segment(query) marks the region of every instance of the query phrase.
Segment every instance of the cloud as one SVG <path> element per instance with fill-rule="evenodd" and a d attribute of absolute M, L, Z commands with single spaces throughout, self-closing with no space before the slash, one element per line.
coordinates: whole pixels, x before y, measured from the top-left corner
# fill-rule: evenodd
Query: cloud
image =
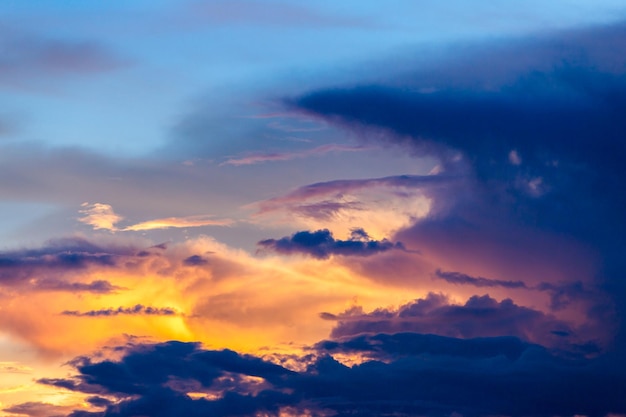
<path fill-rule="evenodd" d="M 330 195 L 343 194 L 377 186 L 390 187 L 424 188 L 430 186 L 435 186 L 456 180 L 447 176 L 437 176 L 401 175 L 388 177 L 354 180 L 336 180 L 312 184 L 301 187 L 283 196 L 273 198 L 262 202 L 258 204 L 261 213 L 268 211 L 275 210 L 283 205 L 293 203 L 300 203 L 311 199 L 330 196 Z"/>
<path fill-rule="evenodd" d="M 115 225 L 124 219 L 124 218 L 114 213 L 112 208 L 109 204 L 96 203 L 92 204 L 84 203 L 81 205 L 85 208 L 79 211 L 85 216 L 78 218 L 80 222 L 93 226 L 94 230 L 103 229 L 113 231 L 142 231 L 173 228 L 182 228 L 212 226 L 231 226 L 234 222 L 229 219 L 215 219 L 210 215 L 201 215 L 181 217 L 171 217 L 151 220 L 134 224 L 126 227 L 119 228 Z"/>
<path fill-rule="evenodd" d="M 325 229 L 312 232 L 306 231 L 301 231 L 294 234 L 290 237 L 284 237 L 280 239 L 269 239 L 263 240 L 257 243 L 265 250 L 270 250 L 282 254 L 305 254 L 320 259 L 324 259 L 328 258 L 332 255 L 351 256 L 368 256 L 394 249 L 406 250 L 401 242 L 394 243 L 386 239 L 379 241 L 371 240 L 368 234 L 362 229 L 354 229 L 348 240 L 341 240 L 335 239 L 329 230 Z"/>
<path fill-rule="evenodd" d="M 61 76 L 66 77 L 84 74 L 90 74 L 115 70 L 128 65 L 128 61 L 120 57 L 101 44 L 91 41 L 71 41 L 36 35 L 4 25 L 0 30 L 0 46 L 4 52 L 3 59 L 0 63 L 0 83 L 13 88 L 25 85 L 36 85 L 48 78 L 57 79 Z"/>
<path fill-rule="evenodd" d="M 478 277 L 474 277 L 458 272 L 446 272 L 437 270 L 433 276 L 456 285 L 469 285 L 477 287 L 492 288 L 500 287 L 511 289 L 523 289 L 532 291 L 547 292 L 551 295 L 551 309 L 556 310 L 564 308 L 573 301 L 582 299 L 589 301 L 593 300 L 597 303 L 606 303 L 606 296 L 598 292 L 586 288 L 582 282 L 578 281 L 567 283 L 556 283 L 542 282 L 532 286 L 528 285 L 524 282 L 520 281 L 511 281 Z"/>
<path fill-rule="evenodd" d="M 14 414 L 25 415 L 31 417 L 60 417 L 67 416 L 72 410 L 72 406 L 63 406 L 51 404 L 49 403 L 32 401 L 16 405 L 3 409 L 3 411 Z"/>
<path fill-rule="evenodd" d="M 482 277 L 472 277 L 468 275 L 457 272 L 447 272 L 436 270 L 435 276 L 448 282 L 455 284 L 466 284 L 478 287 L 493 287 L 516 288 L 522 288 L 527 289 L 529 288 L 523 281 L 511 281 L 494 279 L 490 279 Z"/>
<path fill-rule="evenodd" d="M 201 227 L 204 226 L 229 226 L 233 224 L 233 220 L 227 219 L 215 219 L 210 215 L 197 215 L 199 216 L 176 217 L 172 217 L 152 220 L 135 224 L 121 229 L 123 231 L 139 231 L 159 229 L 176 228 Z"/>
<path fill-rule="evenodd" d="M 100 229 L 111 230 L 116 230 L 118 229 L 114 226 L 124 218 L 115 213 L 110 205 L 101 203 L 94 203 L 92 204 L 84 203 L 80 205 L 85 208 L 78 211 L 85 216 L 78 218 L 80 222 L 90 225 L 96 230 Z"/>
<path fill-rule="evenodd" d="M 36 284 L 42 289 L 61 290 L 71 290 L 73 284 L 66 281 L 68 275 L 62 275 L 69 271 L 83 270 L 93 267 L 114 267 L 119 260 L 134 255 L 133 249 L 121 246 L 113 246 L 105 247 L 94 244 L 83 238 L 74 237 L 48 241 L 46 246 L 36 249 L 28 249 L 12 251 L 0 252 L 0 281 L 6 284 L 27 284 L 30 279 L 37 278 Z M 107 286 L 106 281 L 99 280 L 86 284 L 76 285 L 75 290 L 96 290 L 115 289 Z M 38 278 L 38 272 L 45 269 L 50 273 L 56 271 L 60 272 L 56 277 Z"/>
<path fill-rule="evenodd" d="M 311 184 L 300 187 L 284 195 L 259 202 L 249 206 L 257 210 L 253 218 L 260 222 L 284 223 L 288 219 L 291 224 L 295 223 L 307 228 L 328 229 L 337 234 L 349 234 L 351 229 L 359 227 L 365 228 L 371 235 L 381 239 L 414 223 L 416 219 L 426 216 L 430 209 L 430 194 L 439 188 L 456 182 L 455 177 L 431 175 L 424 176 L 414 175 L 401 175 L 388 177 L 351 180 L 336 180 Z"/>
<path fill-rule="evenodd" d="M 517 305 L 510 299 L 498 301 L 487 295 L 470 297 L 464 304 L 455 304 L 447 297 L 441 294 L 429 293 L 427 297 L 404 304 L 395 309 L 377 309 L 368 313 L 356 306 L 340 314 L 322 313 L 321 318 L 338 322 L 331 334 L 334 338 L 350 337 L 362 334 L 413 332 L 460 338 L 511 336 L 534 343 L 574 351 L 588 349 L 598 342 L 596 333 L 587 329 L 584 324 L 578 325 L 531 308 Z M 597 353 L 601 347 L 596 346 L 591 353 Z"/>
<path fill-rule="evenodd" d="M 103 309 L 82 312 L 78 311 L 63 311 L 61 314 L 69 316 L 86 317 L 106 317 L 122 315 L 142 315 L 173 316 L 178 314 L 176 310 L 168 307 L 157 308 L 157 307 L 144 306 L 140 304 L 138 304 L 133 307 L 123 307 Z"/>
<path fill-rule="evenodd" d="M 103 294 L 112 293 L 125 288 L 113 285 L 109 281 L 103 280 L 96 280 L 88 283 L 76 282 L 68 282 L 59 280 L 41 279 L 36 281 L 36 289 L 46 291 L 57 291 L 80 292 L 87 292 Z"/>
<path fill-rule="evenodd" d="M 209 3 L 199 2 L 190 2 L 185 18 L 186 28 L 191 23 L 206 25 L 208 23 L 221 25 L 226 24 L 237 24 L 249 26 L 278 26 L 282 28 L 288 26 L 320 28 L 358 28 L 373 27 L 373 23 L 367 19 L 336 15 L 319 11 L 314 8 L 286 2 L 267 3 L 262 5 L 250 0 L 237 0 L 233 1 L 218 1 Z"/>
<path fill-rule="evenodd" d="M 554 310 L 564 306 L 555 297 L 557 285 L 582 303 L 570 308 L 570 314 L 582 313 L 615 336 L 615 326 L 626 309 L 625 287 L 621 275 L 626 265 L 623 257 L 626 228 L 621 207 L 626 206 L 626 196 L 621 190 L 626 177 L 624 165 L 626 124 L 626 80 L 624 76 L 626 23 L 622 23 L 551 33 L 497 43 L 486 42 L 461 50 L 453 48 L 445 58 L 413 69 L 410 75 L 378 74 L 378 83 L 365 82 L 313 90 L 285 101 L 291 109 L 377 141 L 403 148 L 420 156 L 428 155 L 439 159 L 439 175 L 456 176 L 462 187 L 450 185 L 428 193 L 431 203 L 428 213 L 391 237 L 419 250 L 435 269 L 458 271 L 465 277 L 503 276 L 509 279 L 497 283 L 476 278 L 465 282 L 501 291 L 530 289 L 551 295 Z M 620 351 L 626 350 L 626 331 L 622 325 L 616 339 Z"/>
<path fill-rule="evenodd" d="M 330 152 L 356 152 L 373 149 L 362 145 L 356 146 L 350 146 L 334 144 L 327 144 L 315 148 L 297 152 L 288 152 L 260 153 L 252 154 L 242 157 L 229 159 L 219 165 L 231 165 L 236 166 L 249 165 L 266 162 L 281 161 L 285 161 L 313 156 L 323 155 Z"/>
<path fill-rule="evenodd" d="M 112 400 L 98 402 L 105 410 L 94 415 L 123 417 L 135 415 L 165 416 L 170 415 L 210 415 L 221 416 L 289 413 L 293 415 L 352 415 L 371 416 L 392 415 L 401 416 L 424 415 L 441 416 L 456 413 L 472 417 L 483 415 L 605 415 L 610 412 L 625 412 L 626 403 L 619 388 L 625 384 L 624 376 L 599 361 L 558 357 L 541 347 L 510 338 L 459 339 L 411 333 L 352 338 L 341 342 L 323 341 L 316 346 L 317 358 L 307 360 L 309 366 L 299 371 L 293 371 L 256 357 L 227 350 L 207 350 L 194 343 L 169 342 L 157 344 L 144 344 L 121 347 L 122 355 L 119 359 L 94 359 L 83 356 L 71 362 L 77 373 L 71 378 L 39 379 L 40 383 Z M 329 354 L 363 352 L 385 360 L 371 360 L 349 367 L 340 363 Z"/>

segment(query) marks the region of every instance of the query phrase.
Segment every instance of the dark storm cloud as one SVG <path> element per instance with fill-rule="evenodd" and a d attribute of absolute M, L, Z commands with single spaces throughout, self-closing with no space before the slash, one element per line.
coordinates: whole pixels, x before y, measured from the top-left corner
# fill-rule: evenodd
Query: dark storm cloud
<path fill-rule="evenodd" d="M 127 347 L 122 359 L 96 362 L 83 356 L 72 363 L 78 374 L 71 379 L 40 380 L 41 383 L 111 399 L 96 401 L 105 411 L 92 416 L 124 417 L 136 415 L 165 416 L 233 416 L 278 415 L 282 408 L 299 415 L 408 416 L 418 415 L 447 416 L 454 412 L 473 417 L 483 415 L 543 416 L 580 414 L 598 416 L 626 411 L 626 401 L 623 396 L 624 376 L 598 361 L 557 357 L 542 347 L 522 342 L 514 338 L 489 338 L 465 340 L 427 335 L 406 333 L 394 335 L 376 335 L 340 341 L 322 341 L 314 348 L 320 355 L 304 370 L 295 372 L 252 356 L 229 351 L 203 350 L 198 344 L 175 342 Z M 386 361 L 372 360 L 349 367 L 336 361 L 328 353 L 371 353 Z M 248 393 L 250 387 L 249 376 L 262 380 L 262 389 L 254 394 Z M 212 395 L 194 400 L 186 394 L 189 388 Z M 223 376 L 232 381 L 224 390 Z M 70 416 L 84 416 L 80 410 Z"/>
<path fill-rule="evenodd" d="M 405 332 L 401 333 L 388 334 L 384 333 L 359 335 L 354 337 L 322 341 L 314 345 L 316 349 L 332 354 L 341 353 L 368 353 L 374 360 L 392 360 L 401 357 L 421 355 L 448 356 L 470 359 L 493 358 L 503 356 L 511 360 L 519 359 L 528 349 L 540 349 L 539 346 L 527 343 L 515 337 L 493 337 L 462 339 L 437 335 Z"/>
<path fill-rule="evenodd" d="M 446 62 L 443 73 L 437 70 L 437 81 L 430 80 L 428 74 L 416 73 L 413 79 L 406 79 L 414 88 L 399 87 L 391 83 L 314 91 L 293 100 L 292 106 L 339 124 L 365 132 L 371 127 L 386 129 L 396 134 L 396 140 L 409 144 L 422 152 L 433 153 L 452 171 L 458 163 L 449 149 L 460 151 L 478 178 L 500 197 L 498 205 L 523 206 L 519 217 L 527 222 L 532 214 L 524 211 L 544 209 L 545 215 L 531 220 L 543 227 L 568 231 L 594 238 L 604 231 L 595 228 L 599 221 L 573 223 L 581 216 L 603 214 L 616 216 L 616 209 L 612 203 L 625 201 L 619 185 L 626 172 L 622 162 L 626 154 L 626 145 L 623 139 L 626 134 L 626 75 L 623 70 L 626 60 L 625 23 L 611 27 L 556 35 L 552 38 L 520 42 L 507 48 L 502 45 L 473 50 L 475 54 Z M 497 63 L 515 60 L 518 55 L 520 64 L 504 64 L 500 78 L 490 73 L 487 67 L 498 67 Z M 598 200 L 593 202 L 578 200 L 583 195 Z M 428 88 L 437 83 L 432 92 L 422 92 L 420 88 Z M 539 46 L 542 53 L 534 52 Z"/>
<path fill-rule="evenodd" d="M 157 307 L 145 306 L 138 304 L 132 307 L 121 307 L 87 311 L 83 312 L 77 311 L 64 311 L 60 314 L 71 316 L 84 317 L 106 317 L 122 315 L 148 315 L 169 316 L 173 316 L 178 314 L 176 310 L 168 307 L 159 308 Z"/>
<path fill-rule="evenodd" d="M 351 256 L 370 256 L 375 254 L 393 249 L 406 250 L 401 242 L 394 243 L 385 239 L 378 241 L 370 239 L 369 235 L 362 229 L 354 229 L 350 239 L 346 240 L 341 240 L 335 239 L 329 230 L 323 229 L 312 232 L 306 231 L 301 231 L 296 233 L 289 237 L 284 237 L 280 239 L 266 239 L 257 243 L 264 249 L 287 255 L 296 254 L 305 254 L 320 259 L 324 259 L 328 258 L 332 255 Z"/>
<path fill-rule="evenodd" d="M 379 137 L 376 132 L 385 131 L 385 140 L 410 148 L 413 152 L 439 157 L 442 172 L 465 177 L 464 189 L 437 190 L 430 215 L 393 237 L 424 252 L 424 256 L 445 259 L 450 268 L 472 275 L 467 268 L 477 269 L 483 264 L 499 275 L 511 277 L 509 283 L 500 282 L 500 287 L 548 283 L 541 288 L 552 293 L 583 294 L 577 288 L 603 290 L 612 295 L 619 316 L 626 314 L 626 288 L 621 278 L 626 267 L 626 224 L 624 220 L 626 168 L 626 23 L 549 34 L 510 41 L 473 46 L 441 61 L 380 83 L 322 89 L 304 94 L 287 102 L 293 108 L 366 136 Z M 608 307 L 601 315 L 608 328 L 619 320 Z M 626 332 L 622 330 L 618 336 L 620 349 L 626 349 Z M 604 307 L 601 303 L 588 310 L 598 312 Z M 553 307 L 559 308 L 559 297 L 553 297 Z M 490 285 L 487 281 L 477 280 L 474 285 Z"/>

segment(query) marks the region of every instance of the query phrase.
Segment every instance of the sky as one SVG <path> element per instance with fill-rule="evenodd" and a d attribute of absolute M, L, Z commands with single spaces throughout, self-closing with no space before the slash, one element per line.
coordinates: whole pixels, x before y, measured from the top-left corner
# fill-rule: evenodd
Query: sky
<path fill-rule="evenodd" d="M 626 217 L 626 4 L 616 0 L 385 1 L 193 0 L 5 1 L 0 6 L 0 417 L 263 416 L 412 416 L 445 417 L 512 416 L 626 416 Z"/>

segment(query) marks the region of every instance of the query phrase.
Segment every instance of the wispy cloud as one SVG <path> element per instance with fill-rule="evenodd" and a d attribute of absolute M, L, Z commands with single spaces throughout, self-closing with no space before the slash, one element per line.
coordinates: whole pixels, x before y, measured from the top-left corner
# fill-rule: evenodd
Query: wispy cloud
<path fill-rule="evenodd" d="M 3 52 L 0 64 L 0 84 L 14 88 L 20 86 L 37 84 L 43 79 L 49 77 L 69 76 L 102 72 L 114 70 L 127 65 L 127 60 L 121 58 L 100 43 L 86 40 L 69 40 L 58 38 L 46 37 L 8 27 L 4 24 L 0 29 L 0 48 Z"/>
<path fill-rule="evenodd" d="M 228 219 L 215 219 L 210 215 L 197 215 L 199 216 L 176 217 L 172 217 L 152 220 L 135 224 L 121 229 L 121 231 L 141 231 L 157 229 L 194 227 L 209 226 L 231 226 L 235 221 Z"/>
<path fill-rule="evenodd" d="M 326 154 L 332 152 L 358 152 L 373 149 L 373 147 L 363 146 L 364 145 L 352 146 L 333 144 L 329 144 L 302 151 L 296 152 L 257 153 L 237 158 L 231 158 L 220 164 L 221 165 L 232 165 L 236 166 L 257 164 L 265 162 L 286 161 L 296 159 L 304 158 Z"/>
<path fill-rule="evenodd" d="M 146 315 L 169 316 L 173 316 L 178 314 L 175 309 L 167 307 L 161 308 L 141 305 L 140 303 L 132 307 L 120 307 L 86 311 L 82 312 L 78 311 L 71 311 L 67 310 L 62 312 L 63 315 L 83 317 L 106 317 L 122 315 Z"/>
<path fill-rule="evenodd" d="M 235 222 L 230 219 L 216 219 L 211 215 L 200 215 L 181 217 L 171 217 L 156 219 L 138 223 L 124 227 L 115 226 L 125 218 L 116 214 L 111 206 L 107 204 L 99 203 L 90 204 L 88 203 L 83 203 L 80 212 L 84 216 L 78 219 L 81 222 L 90 225 L 96 230 L 101 229 L 108 230 L 113 232 L 120 231 L 143 231 L 159 229 L 196 227 L 209 226 L 230 226 Z"/>

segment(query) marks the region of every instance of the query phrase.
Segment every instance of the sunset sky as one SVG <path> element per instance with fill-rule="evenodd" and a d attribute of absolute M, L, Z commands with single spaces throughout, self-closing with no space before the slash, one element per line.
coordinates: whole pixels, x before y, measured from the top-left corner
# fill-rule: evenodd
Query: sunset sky
<path fill-rule="evenodd" d="M 105 0 L 5 0 L 0 7 L 0 417 L 263 416 L 411 416 L 454 417 L 505 416 L 626 416 L 626 5 L 623 0 L 448 0 L 331 1 L 259 0 Z"/>

